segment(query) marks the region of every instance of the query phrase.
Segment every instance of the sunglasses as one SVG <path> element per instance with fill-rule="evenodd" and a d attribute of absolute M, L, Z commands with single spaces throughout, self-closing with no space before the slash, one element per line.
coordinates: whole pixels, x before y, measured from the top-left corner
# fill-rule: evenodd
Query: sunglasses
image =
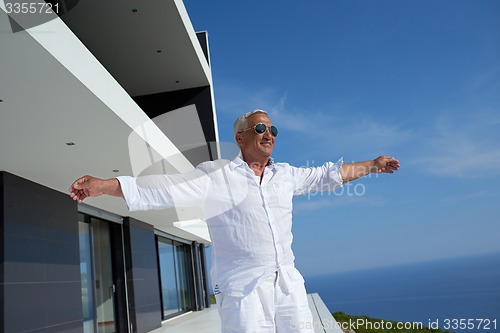
<path fill-rule="evenodd" d="M 270 126 L 265 125 L 267 124 L 262 123 L 258 123 L 252 127 L 250 127 L 242 131 L 243 132 L 248 131 L 246 130 L 254 129 L 254 130 L 257 134 L 261 134 L 265 133 L 268 128 L 273 137 L 276 137 L 278 134 L 278 130 L 274 125 Z"/>

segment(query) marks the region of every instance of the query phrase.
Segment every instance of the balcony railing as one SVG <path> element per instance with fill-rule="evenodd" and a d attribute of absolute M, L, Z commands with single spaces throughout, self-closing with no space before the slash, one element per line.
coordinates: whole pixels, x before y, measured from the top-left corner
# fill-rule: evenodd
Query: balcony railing
<path fill-rule="evenodd" d="M 150 333 L 220 333 L 221 329 L 220 320 L 216 306 L 197 312 L 192 312 L 179 316 L 164 322 L 161 328 L 153 331 Z M 342 331 L 325 304 L 317 293 L 308 294 L 309 306 L 313 315 L 313 327 L 315 333 L 342 333 Z M 305 323 L 292 323 L 295 325 L 308 325 Z"/>

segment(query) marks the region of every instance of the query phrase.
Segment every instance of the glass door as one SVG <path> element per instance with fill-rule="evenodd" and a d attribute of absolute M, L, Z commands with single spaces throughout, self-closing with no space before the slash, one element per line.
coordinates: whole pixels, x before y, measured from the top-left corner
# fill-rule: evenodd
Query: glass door
<path fill-rule="evenodd" d="M 80 260 L 80 264 L 82 291 L 82 299 L 84 326 L 84 333 L 113 333 L 117 332 L 117 326 L 115 318 L 115 286 L 114 282 L 110 226 L 108 222 L 79 213 Z"/>
<path fill-rule="evenodd" d="M 96 329 L 95 314 L 94 273 L 93 269 L 92 250 L 91 242 L 90 225 L 85 221 L 85 217 L 83 214 L 79 214 L 79 236 L 80 258 L 81 283 L 82 293 L 83 321 L 84 333 L 95 333 Z"/>
<path fill-rule="evenodd" d="M 186 256 L 186 252 L 189 246 L 179 242 L 163 238 L 158 236 L 158 256 L 160 271 L 160 276 L 161 298 L 163 310 L 163 320 L 177 314 L 191 310 L 190 299 L 190 289 L 188 275 L 192 273 L 188 269 L 188 265 Z"/>
<path fill-rule="evenodd" d="M 176 266 L 177 286 L 179 298 L 179 311 L 186 311 L 190 310 L 189 292 L 188 277 L 187 265 L 186 258 L 186 245 L 180 243 L 174 242 L 175 250 L 175 262 Z"/>
<path fill-rule="evenodd" d="M 178 312 L 179 312 L 179 300 L 177 292 L 177 286 L 175 270 L 174 247 L 171 240 L 161 239 L 158 243 L 160 270 L 160 281 L 162 298 L 163 312 L 164 319 L 166 318 Z"/>
<path fill-rule="evenodd" d="M 111 241 L 109 223 L 95 218 L 91 218 L 91 225 L 93 242 L 94 256 L 96 307 L 96 313 L 97 333 L 112 333 L 116 332 L 115 311 L 115 287 L 112 268 Z"/>

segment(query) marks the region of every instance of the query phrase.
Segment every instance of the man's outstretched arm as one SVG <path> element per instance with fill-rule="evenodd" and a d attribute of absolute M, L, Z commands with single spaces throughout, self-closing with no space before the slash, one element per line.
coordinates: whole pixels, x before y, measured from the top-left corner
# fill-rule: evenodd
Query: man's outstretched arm
<path fill-rule="evenodd" d="M 102 179 L 86 175 L 78 179 L 73 183 L 69 189 L 70 195 L 72 199 L 81 202 L 88 197 L 96 197 L 104 194 L 112 196 L 120 197 L 124 197 L 121 187 L 120 183 L 117 178 L 106 179 Z"/>
<path fill-rule="evenodd" d="M 348 182 L 367 175 L 371 173 L 392 173 L 399 169 L 400 165 L 398 160 L 392 157 L 386 156 L 381 156 L 371 161 L 367 161 L 343 164 L 342 168 L 340 172 L 344 183 Z"/>

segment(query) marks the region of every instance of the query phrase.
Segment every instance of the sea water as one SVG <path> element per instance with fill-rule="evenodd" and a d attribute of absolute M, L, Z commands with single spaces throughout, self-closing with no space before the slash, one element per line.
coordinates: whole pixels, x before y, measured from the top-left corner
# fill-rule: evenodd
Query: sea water
<path fill-rule="evenodd" d="M 354 315 L 365 315 L 386 320 L 392 320 L 400 322 L 419 322 L 428 327 L 446 329 L 455 332 L 500 332 L 500 253 L 456 258 L 411 264 L 317 276 L 306 277 L 306 287 L 309 294 L 317 291 L 331 312 L 341 311 Z"/>

